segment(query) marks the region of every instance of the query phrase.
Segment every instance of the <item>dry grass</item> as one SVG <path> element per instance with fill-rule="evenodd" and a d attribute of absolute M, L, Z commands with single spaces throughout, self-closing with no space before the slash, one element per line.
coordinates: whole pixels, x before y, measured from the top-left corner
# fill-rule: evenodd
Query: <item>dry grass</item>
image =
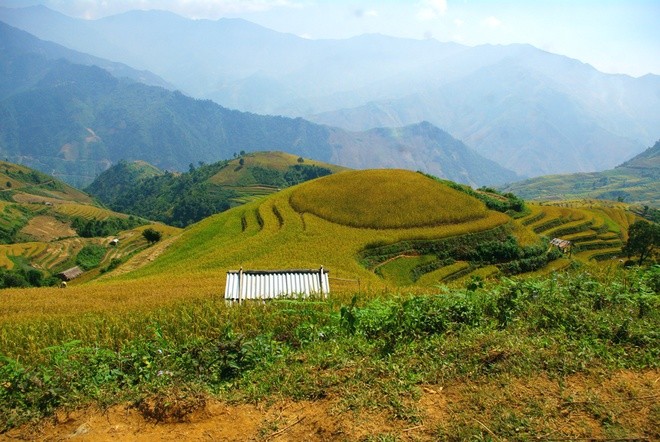
<path fill-rule="evenodd" d="M 76 234 L 75 230 L 71 228 L 70 224 L 59 220 L 51 216 L 34 216 L 20 232 L 32 237 L 37 240 L 46 242 L 65 237 L 75 236 Z"/>

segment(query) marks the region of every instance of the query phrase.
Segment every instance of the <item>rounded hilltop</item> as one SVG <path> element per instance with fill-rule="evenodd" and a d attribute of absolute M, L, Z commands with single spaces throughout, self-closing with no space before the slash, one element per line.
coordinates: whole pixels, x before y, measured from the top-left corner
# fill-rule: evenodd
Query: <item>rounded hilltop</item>
<path fill-rule="evenodd" d="M 471 221 L 486 217 L 488 211 L 482 202 L 422 174 L 404 170 L 371 170 L 348 171 L 322 178 L 306 184 L 295 189 L 290 198 L 290 204 L 298 213 L 310 213 L 333 223 L 354 227 L 381 229 L 399 229 L 434 226 Z"/>

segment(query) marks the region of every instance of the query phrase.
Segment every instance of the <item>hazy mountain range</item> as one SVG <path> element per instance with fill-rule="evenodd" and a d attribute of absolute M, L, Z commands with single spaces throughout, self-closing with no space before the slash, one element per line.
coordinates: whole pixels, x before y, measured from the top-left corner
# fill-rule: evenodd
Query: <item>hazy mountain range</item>
<path fill-rule="evenodd" d="M 191 20 L 161 11 L 135 11 L 91 21 L 71 18 L 42 7 L 0 10 L 0 20 L 67 47 L 151 71 L 191 96 L 211 99 L 224 106 L 250 112 L 304 117 L 317 122 L 359 131 L 382 126 L 395 127 L 428 121 L 453 135 L 481 154 L 523 175 L 610 169 L 635 155 L 660 137 L 660 76 L 649 75 L 639 78 L 601 73 L 584 63 L 524 45 L 470 47 L 431 40 L 408 40 L 371 34 L 344 40 L 311 40 L 273 31 L 239 19 Z"/>
<path fill-rule="evenodd" d="M 479 155 L 445 132 L 425 122 L 398 129 L 376 129 L 363 132 L 353 132 L 312 123 L 302 119 L 258 115 L 227 109 L 209 100 L 196 100 L 176 91 L 141 83 L 143 78 L 150 83 L 162 82 L 156 76 L 105 61 L 97 61 L 54 44 L 44 42 L 25 32 L 0 22 L 0 156 L 9 161 L 27 165 L 58 177 L 77 186 L 86 186 L 100 173 L 120 160 L 143 160 L 167 170 L 186 170 L 190 164 L 226 159 L 241 151 L 283 150 L 293 154 L 354 168 L 398 167 L 422 171 L 468 184 L 491 184 L 509 182 L 517 179 L 514 173 Z M 116 77 L 96 65 L 109 67 L 112 72 L 130 77 Z M 91 61 L 94 65 L 77 64 Z"/>

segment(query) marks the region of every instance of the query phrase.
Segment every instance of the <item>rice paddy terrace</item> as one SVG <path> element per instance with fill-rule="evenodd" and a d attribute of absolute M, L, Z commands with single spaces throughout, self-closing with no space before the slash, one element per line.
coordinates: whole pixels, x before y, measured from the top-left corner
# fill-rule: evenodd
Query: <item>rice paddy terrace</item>
<path fill-rule="evenodd" d="M 123 260 L 148 246 L 140 232 L 148 226 L 118 232 L 114 235 L 84 238 L 79 235 L 73 225 L 75 220 L 103 222 L 109 220 L 127 220 L 129 216 L 97 206 L 90 196 L 49 176 L 23 166 L 0 161 L 0 183 L 2 183 L 0 207 L 0 267 L 9 270 L 20 268 L 28 269 L 33 268 L 49 274 L 54 274 L 76 264 L 76 256 L 85 246 L 94 245 L 106 248 L 106 254 L 99 265 L 107 265 L 114 260 Z M 96 269 L 75 283 L 83 282 L 97 276 L 100 269 Z M 158 227 L 167 236 L 179 230 L 166 226 Z M 110 240 L 116 237 L 121 241 L 114 247 L 108 247 Z"/>
<path fill-rule="evenodd" d="M 159 226 L 166 238 L 152 246 L 144 245 L 140 227 L 119 233 L 120 247 L 106 252 L 101 265 L 64 290 L 53 288 L 6 289 L 0 311 L 0 349 L 34 371 L 46 363 L 59 364 L 58 353 L 71 346 L 66 361 L 86 367 L 75 346 L 87 346 L 96 354 L 118 354 L 128 366 L 147 374 L 129 388 L 143 388 L 146 395 L 175 370 L 159 363 L 188 360 L 201 342 L 210 342 L 213 361 L 224 348 L 208 337 L 219 333 L 232 339 L 271 323 L 270 339 L 297 338 L 290 330 L 307 330 L 314 336 L 321 336 L 315 323 L 295 325 L 305 315 L 317 316 L 324 309 L 335 318 L 351 298 L 373 300 L 373 307 L 358 307 L 385 321 L 389 299 L 414 310 L 429 303 L 441 303 L 419 321 L 401 321 L 418 324 L 434 323 L 438 311 L 461 312 L 469 298 L 480 304 L 485 292 L 464 289 L 480 279 L 503 274 L 544 274 L 579 262 L 618 259 L 629 225 L 637 218 L 622 204 L 582 201 L 530 205 L 518 218 L 489 209 L 476 197 L 425 175 L 401 170 L 345 171 L 310 181 L 208 218 L 182 231 Z M 583 347 L 568 348 L 563 345 L 583 332 L 565 334 L 562 325 L 554 326 L 556 315 L 542 305 L 529 310 L 545 315 L 540 328 L 522 312 L 504 330 L 462 325 L 424 345 L 411 344 L 409 353 L 384 353 L 369 343 L 379 363 L 364 371 L 365 353 L 354 353 L 354 339 L 347 346 L 347 362 L 321 368 L 335 350 L 324 341 L 304 344 L 323 349 L 320 357 L 294 353 L 264 370 L 283 374 L 299 391 L 302 380 L 347 373 L 328 394 L 345 400 L 347 382 L 365 372 L 371 373 L 354 390 L 374 401 L 373 394 L 394 391 L 386 381 L 400 386 L 401 375 L 426 366 L 428 359 L 418 357 L 422 347 L 440 361 L 428 378 L 404 377 L 416 387 L 424 385 L 437 396 L 447 372 L 447 341 L 457 340 L 456 361 L 479 361 L 477 366 L 448 378 L 447 384 L 484 379 L 471 373 L 519 373 L 518 365 L 509 365 L 530 355 L 529 370 L 537 377 L 523 378 L 525 399 L 538 380 L 537 369 L 552 355 L 549 373 L 563 373 L 567 351 L 584 368 Z M 222 298 L 227 269 L 258 269 L 317 268 L 322 265 L 330 271 L 332 293 L 328 300 L 302 303 L 286 300 L 263 304 L 247 303 L 237 308 L 228 307 Z M 46 242 L 32 241 L 8 245 L 5 256 L 20 256 L 44 262 L 91 243 L 101 244 L 109 238 L 71 238 Z M 557 304 L 572 319 L 576 285 L 562 292 Z M 528 327 L 536 332 L 552 326 L 563 334 L 530 338 L 514 327 Z M 571 254 L 561 254 L 547 240 L 558 236 L 574 243 Z M 439 294 L 436 285 L 458 284 L 463 288 Z M 515 401 L 508 398 L 479 409 L 493 410 Z M 529 281 L 506 280 L 502 287 L 521 287 Z M 144 353 L 132 353 L 130 345 L 143 346 L 153 341 Z M 589 297 L 578 311 L 591 313 L 592 301 Z M 493 296 L 508 297 L 514 291 L 494 289 Z M 551 282 L 547 278 L 529 279 L 536 287 Z M 283 344 L 279 341 L 262 347 L 276 352 Z M 509 391 L 497 378 L 493 390 Z M 475 401 L 472 395 L 464 401 L 473 410 Z M 564 416 L 564 405 L 557 405 L 555 414 Z M 87 209 L 90 220 L 102 213 Z M 180 357 L 172 355 L 176 345 L 181 345 Z M 178 377 L 171 379 L 175 389 L 181 384 Z M 599 370 L 594 382 L 598 385 L 603 380 Z M 489 417 L 485 424 L 500 431 Z M 289 390 L 273 390 L 278 398 Z M 378 403 L 394 403 L 376 395 Z M 629 359 L 622 346 L 615 351 Z M 553 343 L 550 351 L 538 342 Z M 610 328 L 585 327 L 596 332 Z M 560 273 L 558 279 L 568 278 L 571 273 Z M 29 367 L 26 354 L 37 364 Z M 397 331 L 395 336 L 416 335 Z M 404 435 L 412 424 L 406 420 Z M 99 374 L 105 365 L 97 361 Z M 57 373 L 69 372 L 57 365 Z M 417 299 L 409 305 L 403 298 Z M 121 264 L 111 267 L 114 257 Z M 381 324 L 375 330 L 390 330 Z M 228 325 L 238 327 L 232 334 Z M 621 324 L 618 316 L 611 324 Z M 395 361 L 384 367 L 383 361 Z"/>
<path fill-rule="evenodd" d="M 623 204 L 597 202 L 565 202 L 564 206 L 531 204 L 526 216 L 516 219 L 506 214 L 491 210 L 474 197 L 421 174 L 402 170 L 372 170 L 368 171 L 345 171 L 302 184 L 205 219 L 181 232 L 173 228 L 165 233 L 171 239 L 148 249 L 139 229 L 123 232 L 118 249 L 110 249 L 99 267 L 68 289 L 67 300 L 52 298 L 58 289 L 31 290 L 31 303 L 22 302 L 24 289 L 12 291 L 13 308 L 30 316 L 33 305 L 42 301 L 58 312 L 84 311 L 112 310 L 116 308 L 151 308 L 178 300 L 222 296 L 227 269 L 255 269 L 317 268 L 322 265 L 329 269 L 333 291 L 340 292 L 395 290 L 399 287 L 434 287 L 440 284 L 465 284 L 474 277 L 486 278 L 502 274 L 545 273 L 566 267 L 575 261 L 619 260 L 628 225 L 636 218 Z M 0 261 L 9 268 L 19 256 L 29 260 L 38 268 L 56 269 L 88 243 L 102 244 L 110 238 L 83 239 L 76 237 L 64 237 L 47 242 L 31 241 L 0 247 Z M 60 204 L 52 210 L 102 217 L 102 209 L 71 204 Z M 560 254 L 548 241 L 555 237 L 566 239 L 574 244 L 571 254 Z M 95 283 L 101 269 L 109 270 Z M 107 269 L 114 257 L 121 261 Z"/>
<path fill-rule="evenodd" d="M 573 260 L 607 259 L 619 255 L 628 224 L 636 217 L 621 205 L 612 207 L 562 207 L 534 205 L 525 217 L 515 220 L 506 214 L 490 210 L 479 200 L 419 173 L 400 170 L 343 171 L 287 190 L 209 218 L 188 229 L 173 246 L 154 263 L 123 278 L 156 277 L 160 274 L 200 272 L 215 276 L 218 287 L 224 287 L 224 271 L 241 267 L 249 269 L 315 268 L 323 265 L 330 270 L 334 290 L 407 286 L 432 286 L 475 276 L 486 277 L 500 273 L 508 274 L 549 271 L 566 266 Z M 574 242 L 575 247 L 570 257 L 556 252 L 547 242 L 556 235 Z"/>
<path fill-rule="evenodd" d="M 248 153 L 227 162 L 227 165 L 209 179 L 210 184 L 223 188 L 230 188 L 236 191 L 238 195 L 233 201 L 234 205 L 240 205 L 272 194 L 289 185 L 285 179 L 286 173 L 301 167 L 315 168 L 319 171 L 324 171 L 334 173 L 345 170 L 346 168 L 310 159 L 306 159 L 284 152 L 267 151 Z"/>

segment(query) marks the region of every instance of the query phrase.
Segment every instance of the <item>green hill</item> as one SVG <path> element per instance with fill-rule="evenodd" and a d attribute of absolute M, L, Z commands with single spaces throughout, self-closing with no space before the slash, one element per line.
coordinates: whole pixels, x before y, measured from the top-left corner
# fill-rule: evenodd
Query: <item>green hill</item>
<path fill-rule="evenodd" d="M 100 268 L 115 260 L 115 266 L 136 252 L 147 247 L 147 242 L 140 233 L 148 225 L 147 221 L 109 210 L 98 205 L 89 195 L 47 175 L 24 166 L 0 161 L 0 288 L 28 285 L 49 285 L 54 283 L 52 275 L 83 262 L 90 263 L 81 258 L 93 249 L 100 261 L 91 266 L 97 268 L 75 283 L 83 281 L 93 274 L 98 275 Z M 156 227 L 168 236 L 178 230 L 164 226 Z M 120 240 L 116 246 L 108 247 L 109 241 L 115 237 Z"/>
<path fill-rule="evenodd" d="M 143 162 L 120 162 L 101 174 L 86 190 L 114 210 L 164 222 L 168 224 L 183 227 L 209 216 L 298 183 L 346 169 L 281 152 L 260 152 L 237 155 L 234 159 L 208 164 L 190 165 L 188 172 L 177 174 L 162 171 Z"/>
<path fill-rule="evenodd" d="M 294 268 L 313 268 L 323 265 L 341 278 L 359 280 L 369 285 L 433 285 L 459 278 L 481 269 L 488 273 L 501 271 L 506 274 L 539 269 L 558 256 L 540 237 L 530 233 L 533 239 L 525 239 L 527 230 L 521 223 L 502 213 L 490 210 L 478 199 L 422 174 L 401 170 L 367 170 L 342 172 L 283 190 L 268 197 L 208 218 L 190 227 L 160 258 L 131 277 L 194 273 L 203 270 L 223 279 L 225 270 L 239 267 L 261 269 Z"/>
<path fill-rule="evenodd" d="M 656 208 L 660 207 L 660 145 L 660 141 L 632 159 L 613 169 L 601 172 L 543 176 L 511 184 L 502 189 L 507 192 L 512 192 L 525 199 L 532 200 L 556 200 L 586 198 L 621 201 L 645 205 Z"/>

